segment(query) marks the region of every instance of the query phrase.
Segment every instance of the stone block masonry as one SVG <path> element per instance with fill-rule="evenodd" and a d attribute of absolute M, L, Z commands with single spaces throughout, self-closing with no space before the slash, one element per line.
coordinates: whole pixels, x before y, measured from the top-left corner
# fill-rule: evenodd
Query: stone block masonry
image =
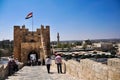
<path fill-rule="evenodd" d="M 120 80 L 120 59 L 114 58 L 116 59 L 109 59 L 108 62 L 108 69 L 109 67 L 108 76 L 108 80 Z"/>
<path fill-rule="evenodd" d="M 119 69 L 120 69 L 120 59 L 116 58 L 112 59 L 109 59 L 108 62 L 108 66 L 113 67 Z"/>
<path fill-rule="evenodd" d="M 108 65 L 100 63 L 96 62 L 92 60 L 86 59 L 81 60 L 80 63 L 72 60 L 64 61 L 66 65 L 66 67 L 67 73 L 68 73 L 73 76 L 76 77 L 80 78 L 78 79 L 91 80 L 120 80 L 120 59 L 112 58 L 114 59 L 109 59 L 107 64 L 108 64 Z"/>
<path fill-rule="evenodd" d="M 41 59 L 42 63 L 45 63 L 42 61 L 44 61 L 46 56 L 50 55 L 50 26 L 43 27 L 45 26 L 41 25 L 41 28 L 40 28 L 35 31 L 29 31 L 29 29 L 25 28 L 25 25 L 21 26 L 23 27 L 18 26 L 14 26 L 14 58 L 17 58 L 19 61 L 24 63 L 25 64 L 30 60 L 30 56 L 28 55 L 35 54 L 36 56 L 36 60 Z"/>

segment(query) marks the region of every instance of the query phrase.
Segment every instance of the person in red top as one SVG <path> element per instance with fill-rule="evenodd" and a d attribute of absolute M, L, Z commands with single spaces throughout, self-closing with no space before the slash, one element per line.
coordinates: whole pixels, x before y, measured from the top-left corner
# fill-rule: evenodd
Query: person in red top
<path fill-rule="evenodd" d="M 57 54 L 57 56 L 55 58 L 55 62 L 57 65 L 57 69 L 58 73 L 62 73 L 62 59 L 60 55 L 61 54 Z"/>

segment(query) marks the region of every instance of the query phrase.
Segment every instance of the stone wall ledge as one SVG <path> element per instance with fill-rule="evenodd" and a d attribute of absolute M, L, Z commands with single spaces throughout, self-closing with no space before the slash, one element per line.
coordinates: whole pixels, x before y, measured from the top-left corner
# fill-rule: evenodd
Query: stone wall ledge
<path fill-rule="evenodd" d="M 108 65 L 97 62 L 94 61 L 89 59 L 84 59 L 80 61 L 80 63 L 73 60 L 64 61 L 63 59 L 63 61 L 66 65 L 66 72 L 71 75 L 80 79 L 87 80 L 119 80 L 120 78 L 120 59 L 114 58 L 110 59 L 108 59 L 108 64 L 106 64 Z"/>
<path fill-rule="evenodd" d="M 6 64 L 0 64 L 0 80 L 4 80 L 8 75 L 8 65 Z M 19 62 L 18 67 L 20 70 L 24 65 L 24 64 Z"/>

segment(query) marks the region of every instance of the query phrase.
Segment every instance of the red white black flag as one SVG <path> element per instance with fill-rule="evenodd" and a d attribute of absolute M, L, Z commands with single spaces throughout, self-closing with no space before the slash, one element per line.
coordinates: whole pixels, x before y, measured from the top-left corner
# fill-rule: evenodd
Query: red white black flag
<path fill-rule="evenodd" d="M 28 14 L 25 19 L 28 19 L 32 17 L 33 16 L 33 12 L 32 12 Z"/>

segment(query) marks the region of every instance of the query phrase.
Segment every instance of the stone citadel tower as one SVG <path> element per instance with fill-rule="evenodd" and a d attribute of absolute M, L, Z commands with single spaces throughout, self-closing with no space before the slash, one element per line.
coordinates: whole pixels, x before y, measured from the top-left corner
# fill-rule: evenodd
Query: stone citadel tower
<path fill-rule="evenodd" d="M 30 60 L 30 56 L 31 54 L 35 54 L 36 56 L 36 60 L 40 59 L 40 60 L 44 61 L 45 57 L 49 55 L 50 55 L 50 30 L 49 25 L 48 27 L 47 25 L 45 29 L 43 25 L 41 25 L 41 29 L 37 29 L 36 32 L 30 31 L 29 30 L 25 28 L 25 24 L 24 27 L 23 25 L 21 29 L 20 26 L 14 26 L 14 58 L 16 58 L 20 61 L 24 63 L 27 63 L 28 60 Z"/>

